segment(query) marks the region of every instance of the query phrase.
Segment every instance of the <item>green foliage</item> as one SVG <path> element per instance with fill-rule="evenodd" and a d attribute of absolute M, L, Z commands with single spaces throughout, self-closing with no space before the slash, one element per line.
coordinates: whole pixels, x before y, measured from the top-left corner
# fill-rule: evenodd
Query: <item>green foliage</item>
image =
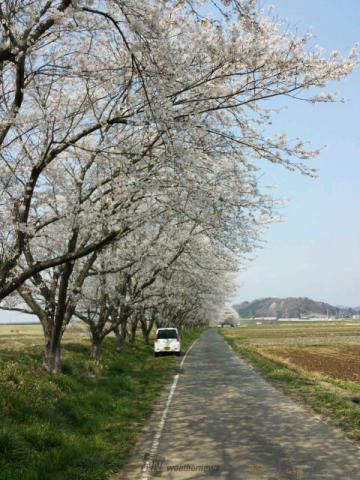
<path fill-rule="evenodd" d="M 0 352 L 0 480 L 99 480 L 107 478 L 110 473 L 120 469 L 135 441 L 144 421 L 151 413 L 153 402 L 159 395 L 165 383 L 174 372 L 177 362 L 175 357 L 154 358 L 152 348 L 139 341 L 135 346 L 129 346 L 120 354 L 115 351 L 113 338 L 104 341 L 102 361 L 98 362 L 89 360 L 90 348 L 85 344 L 64 344 L 64 374 L 51 377 L 41 369 L 41 348 L 37 346 L 18 351 L 7 350 Z M 182 340 L 185 349 L 201 333 L 201 329 L 183 332 Z"/>

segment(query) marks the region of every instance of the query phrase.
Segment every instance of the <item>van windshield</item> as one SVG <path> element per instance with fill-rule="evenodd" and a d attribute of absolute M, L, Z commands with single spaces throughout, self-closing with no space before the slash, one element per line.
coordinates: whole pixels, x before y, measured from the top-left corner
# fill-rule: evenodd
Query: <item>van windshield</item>
<path fill-rule="evenodd" d="M 160 339 L 174 339 L 177 337 L 177 333 L 175 329 L 170 329 L 168 330 L 159 330 L 157 334 L 157 337 Z"/>

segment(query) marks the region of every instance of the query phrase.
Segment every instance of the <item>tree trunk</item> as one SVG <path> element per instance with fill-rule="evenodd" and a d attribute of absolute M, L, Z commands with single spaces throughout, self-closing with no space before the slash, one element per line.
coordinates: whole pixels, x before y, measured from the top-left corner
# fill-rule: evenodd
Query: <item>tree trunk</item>
<path fill-rule="evenodd" d="M 51 327 L 50 344 L 46 342 L 45 355 L 45 368 L 49 373 L 54 374 L 61 373 L 62 369 L 61 354 L 61 342 L 65 326 L 65 317 L 67 305 L 69 281 L 74 268 L 74 262 L 68 262 L 63 265 L 60 270 L 60 280 L 57 300 L 56 305 L 55 313 Z M 70 252 L 74 251 L 78 236 L 78 229 L 76 228 L 72 231 L 72 236 L 68 242 L 68 251 Z"/>
<path fill-rule="evenodd" d="M 120 314 L 120 319 L 119 323 L 117 327 L 114 331 L 116 338 L 116 350 L 117 352 L 121 352 L 123 351 L 125 347 L 126 329 L 128 319 L 131 313 L 131 311 L 127 306 L 123 306 L 121 309 Z"/>
<path fill-rule="evenodd" d="M 152 329 L 155 322 L 155 318 L 154 316 L 148 321 L 147 322 L 146 318 L 141 318 L 140 321 L 142 331 L 143 339 L 144 342 L 147 346 L 149 343 L 149 339 L 150 333 Z"/>
<path fill-rule="evenodd" d="M 115 342 L 116 346 L 116 350 L 117 352 L 121 352 L 123 351 L 125 347 L 126 329 L 126 324 L 122 324 L 117 327 L 114 332 L 115 332 L 116 340 Z"/>
<path fill-rule="evenodd" d="M 44 345 L 43 360 L 42 367 L 46 370 L 48 371 L 50 367 L 49 368 L 49 363 L 50 347 L 51 339 L 50 335 L 46 332 L 44 332 Z"/>
<path fill-rule="evenodd" d="M 93 338 L 92 341 L 92 345 L 91 358 L 94 360 L 99 360 L 101 356 L 102 343 L 103 339 L 101 338 Z"/>
<path fill-rule="evenodd" d="M 44 369 L 51 374 L 56 374 L 61 373 L 62 369 L 61 352 L 61 337 L 55 341 L 49 337 L 45 339 L 45 347 L 43 365 Z"/>
<path fill-rule="evenodd" d="M 54 319 L 46 315 L 42 315 L 40 319 L 43 328 L 44 336 L 44 353 L 42 366 L 48 373 L 52 374 L 56 374 L 61 373 L 62 369 L 61 352 L 61 342 L 63 333 L 63 329 L 59 335 L 55 335 L 55 330 Z"/>
<path fill-rule="evenodd" d="M 130 330 L 130 334 L 129 343 L 132 345 L 134 345 L 136 341 L 136 334 L 138 322 L 138 318 L 135 318 L 131 324 Z"/>
<path fill-rule="evenodd" d="M 149 343 L 149 333 L 146 327 L 143 329 L 142 330 L 143 336 L 143 340 L 146 345 L 150 344 Z"/>

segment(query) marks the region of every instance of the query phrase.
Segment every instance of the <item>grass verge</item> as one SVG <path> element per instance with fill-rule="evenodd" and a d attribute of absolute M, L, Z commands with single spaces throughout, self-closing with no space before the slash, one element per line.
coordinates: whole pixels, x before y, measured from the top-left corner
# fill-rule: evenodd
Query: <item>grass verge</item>
<path fill-rule="evenodd" d="M 67 343 L 63 345 L 64 374 L 51 377 L 41 370 L 41 346 L 37 345 L 19 350 L 5 349 L 0 352 L 0 480 L 102 480 L 121 468 L 134 444 L 145 420 L 151 413 L 154 402 L 160 394 L 165 384 L 175 371 L 177 363 L 176 357 L 154 358 L 152 345 L 145 345 L 140 341 L 134 346 L 129 346 L 120 354 L 115 352 L 114 340 L 110 338 L 104 342 L 102 362 L 89 361 L 90 347 L 85 343 Z M 182 333 L 182 345 L 184 350 L 203 332 L 200 328 Z"/>
<path fill-rule="evenodd" d="M 359 391 L 358 386 L 350 382 L 345 382 L 334 379 L 324 379 L 319 374 L 318 378 L 304 371 L 300 372 L 287 366 L 276 360 L 267 358 L 246 342 L 246 338 L 241 338 L 233 336 L 228 336 L 225 331 L 220 331 L 224 338 L 241 357 L 255 366 L 265 377 L 279 388 L 285 393 L 297 400 L 311 407 L 316 412 L 322 415 L 334 425 L 341 429 L 353 440 L 360 441 L 360 408 L 359 404 L 353 401 L 351 394 Z"/>

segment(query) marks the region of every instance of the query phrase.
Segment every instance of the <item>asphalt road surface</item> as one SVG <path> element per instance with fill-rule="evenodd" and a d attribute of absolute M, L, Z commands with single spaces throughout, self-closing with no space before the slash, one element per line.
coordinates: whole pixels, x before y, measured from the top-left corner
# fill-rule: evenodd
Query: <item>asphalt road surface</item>
<path fill-rule="evenodd" d="M 187 479 L 250 480 L 353 480 L 360 479 L 360 450 L 339 432 L 274 388 L 258 373 L 235 354 L 213 328 L 202 335 L 187 357 L 180 371 L 176 388 L 170 387 L 158 406 L 127 468 L 119 478 L 142 480 L 154 479 L 179 480 Z"/>

